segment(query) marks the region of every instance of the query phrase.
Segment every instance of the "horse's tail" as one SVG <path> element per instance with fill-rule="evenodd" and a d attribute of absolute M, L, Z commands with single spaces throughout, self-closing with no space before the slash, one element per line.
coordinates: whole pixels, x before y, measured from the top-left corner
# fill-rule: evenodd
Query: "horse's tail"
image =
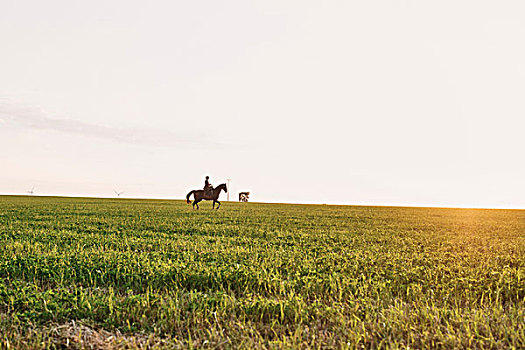
<path fill-rule="evenodd" d="M 196 191 L 194 190 L 191 191 L 187 194 L 186 199 L 187 204 L 191 204 L 191 200 L 188 198 Z"/>

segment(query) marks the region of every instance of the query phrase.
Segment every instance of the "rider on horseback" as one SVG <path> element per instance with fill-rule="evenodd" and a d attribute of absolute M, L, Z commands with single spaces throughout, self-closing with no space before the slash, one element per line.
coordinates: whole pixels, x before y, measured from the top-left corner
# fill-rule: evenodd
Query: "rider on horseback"
<path fill-rule="evenodd" d="M 217 208 L 218 210 L 221 204 L 218 199 L 221 191 L 228 192 L 227 185 L 223 183 L 219 185 L 215 188 L 210 184 L 209 180 L 209 176 L 206 176 L 204 190 L 193 190 L 189 192 L 186 196 L 186 203 L 191 204 L 190 196 L 194 194 L 193 208 L 199 209 L 199 203 L 203 200 L 213 200 L 213 204 L 212 208 L 215 208 L 215 204 L 218 204 Z"/>
<path fill-rule="evenodd" d="M 212 190 L 213 190 L 213 187 L 209 181 L 209 176 L 206 176 L 205 181 L 204 190 L 204 194 L 206 195 L 210 195 Z"/>

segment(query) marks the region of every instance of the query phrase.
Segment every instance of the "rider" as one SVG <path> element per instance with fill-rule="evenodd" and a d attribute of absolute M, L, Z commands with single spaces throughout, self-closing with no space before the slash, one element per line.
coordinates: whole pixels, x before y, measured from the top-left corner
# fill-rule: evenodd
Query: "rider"
<path fill-rule="evenodd" d="M 205 183 L 204 188 L 205 194 L 210 192 L 211 189 L 213 189 L 213 187 L 209 181 L 209 176 L 206 176 L 205 179 Z"/>

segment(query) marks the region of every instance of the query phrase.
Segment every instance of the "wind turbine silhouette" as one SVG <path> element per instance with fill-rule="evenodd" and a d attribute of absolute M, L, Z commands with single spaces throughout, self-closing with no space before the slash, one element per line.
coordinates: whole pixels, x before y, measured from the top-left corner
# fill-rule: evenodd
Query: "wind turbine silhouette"
<path fill-rule="evenodd" d="M 29 193 L 31 195 L 35 194 L 34 193 L 34 187 L 35 187 L 34 185 L 30 191 L 27 191 L 27 193 Z"/>
<path fill-rule="evenodd" d="M 117 192 L 114 188 L 114 191 L 118 198 L 120 198 L 120 195 L 124 193 L 125 192 Z"/>

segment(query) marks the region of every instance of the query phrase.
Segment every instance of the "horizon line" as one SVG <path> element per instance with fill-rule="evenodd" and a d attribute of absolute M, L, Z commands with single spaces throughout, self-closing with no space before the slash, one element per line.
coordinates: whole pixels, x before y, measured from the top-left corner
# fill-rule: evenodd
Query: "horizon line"
<path fill-rule="evenodd" d="M 351 203 L 332 203 L 310 202 L 284 202 L 262 201 L 252 201 L 248 203 L 267 204 L 305 205 L 328 206 L 371 207 L 384 207 L 407 208 L 450 209 L 470 209 L 493 210 L 525 210 L 525 207 L 497 207 L 481 206 L 477 207 L 469 206 L 454 206 L 423 204 L 390 203 Z M 111 196 L 79 195 L 47 194 L 33 194 L 33 195 L 21 193 L 0 193 L 0 196 L 27 197 L 53 198 L 104 199 L 127 200 L 156 200 L 185 201 L 185 198 L 181 198 L 167 197 L 163 198 L 147 197 L 117 197 Z M 240 203 L 237 201 L 231 201 L 223 200 L 222 202 L 227 202 Z"/>

